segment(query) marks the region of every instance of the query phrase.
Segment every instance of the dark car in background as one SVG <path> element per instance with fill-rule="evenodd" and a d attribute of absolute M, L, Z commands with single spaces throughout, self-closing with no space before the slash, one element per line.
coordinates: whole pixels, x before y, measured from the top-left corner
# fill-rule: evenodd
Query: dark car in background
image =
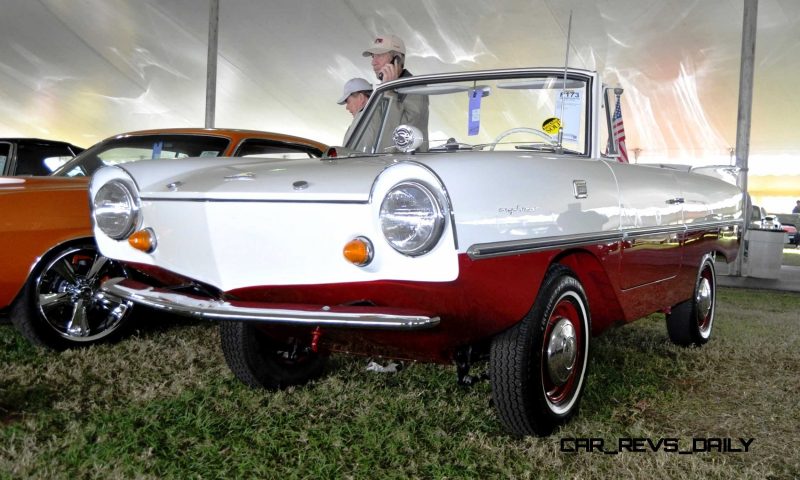
<path fill-rule="evenodd" d="M 784 214 L 769 214 L 779 221 L 782 228 L 787 234 L 788 239 L 788 243 L 798 246 L 800 243 L 800 235 L 797 230 L 800 225 L 800 214 L 790 213 Z"/>
<path fill-rule="evenodd" d="M 66 142 L 33 138 L 0 138 L 0 176 L 43 176 L 48 175 L 56 169 L 82 152 L 85 149 Z"/>

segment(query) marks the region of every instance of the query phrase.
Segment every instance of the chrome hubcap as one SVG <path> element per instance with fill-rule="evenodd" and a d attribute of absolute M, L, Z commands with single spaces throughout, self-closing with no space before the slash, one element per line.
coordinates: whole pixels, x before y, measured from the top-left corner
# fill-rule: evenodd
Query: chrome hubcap
<path fill-rule="evenodd" d="M 712 305 L 712 292 L 710 283 L 707 278 L 701 278 L 700 283 L 699 283 L 695 300 L 699 319 L 705 319 L 710 313 Z"/>
<path fill-rule="evenodd" d="M 38 312 L 48 325 L 62 337 L 77 342 L 93 341 L 104 337 L 115 331 L 125 320 L 132 304 L 128 302 L 108 301 L 97 288 L 108 275 L 126 275 L 125 270 L 117 266 L 93 250 L 78 247 L 66 250 L 48 265 L 44 271 L 36 280 L 36 294 L 38 298 Z"/>
<path fill-rule="evenodd" d="M 572 323 L 562 317 L 553 328 L 548 340 L 547 355 L 547 365 L 549 375 L 552 381 L 557 387 L 565 384 L 573 371 L 577 356 L 576 333 Z"/>

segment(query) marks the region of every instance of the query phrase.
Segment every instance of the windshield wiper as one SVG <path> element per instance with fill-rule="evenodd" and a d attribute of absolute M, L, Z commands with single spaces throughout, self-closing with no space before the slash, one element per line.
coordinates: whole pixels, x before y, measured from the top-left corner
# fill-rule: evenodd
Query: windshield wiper
<path fill-rule="evenodd" d="M 475 146 L 469 144 L 458 142 L 448 142 L 428 149 L 429 152 L 443 152 L 466 151 L 470 151 L 475 150 Z"/>
<path fill-rule="evenodd" d="M 548 144 L 540 143 L 536 143 L 532 144 L 515 145 L 514 148 L 518 150 L 543 151 L 551 152 L 555 152 L 557 146 Z"/>
<path fill-rule="evenodd" d="M 556 153 L 557 145 L 541 144 L 529 144 L 527 145 L 515 145 L 515 149 L 521 150 L 532 151 L 543 151 Z M 562 152 L 575 155 L 583 155 L 582 152 L 565 148 L 564 149 L 562 145 Z"/>
<path fill-rule="evenodd" d="M 523 150 L 555 152 L 556 144 L 537 143 L 516 145 L 517 142 L 493 142 L 491 143 L 477 144 L 472 146 L 472 150 L 482 150 L 486 147 L 491 147 L 492 151 L 498 145 L 514 145 L 515 149 Z"/>

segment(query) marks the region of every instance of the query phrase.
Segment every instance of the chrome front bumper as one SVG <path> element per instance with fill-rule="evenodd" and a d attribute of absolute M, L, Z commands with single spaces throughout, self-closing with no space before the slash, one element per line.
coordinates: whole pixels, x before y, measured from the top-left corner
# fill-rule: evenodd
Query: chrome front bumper
<path fill-rule="evenodd" d="M 226 301 L 200 297 L 153 287 L 133 280 L 121 278 L 114 278 L 105 282 L 101 287 L 100 296 L 120 300 L 127 300 L 171 313 L 211 320 L 243 321 L 270 324 L 282 324 L 298 326 L 323 326 L 365 329 L 400 330 L 416 330 L 434 327 L 440 322 L 439 317 L 412 310 L 369 306 L 333 306 L 298 304 L 262 304 L 254 302 Z"/>

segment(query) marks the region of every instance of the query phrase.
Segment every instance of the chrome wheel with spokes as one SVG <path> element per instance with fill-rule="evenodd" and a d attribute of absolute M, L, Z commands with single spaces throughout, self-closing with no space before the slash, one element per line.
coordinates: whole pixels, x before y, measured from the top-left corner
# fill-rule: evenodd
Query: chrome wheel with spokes
<path fill-rule="evenodd" d="M 130 318 L 132 303 L 107 298 L 99 289 L 104 280 L 114 277 L 128 277 L 124 266 L 99 254 L 93 241 L 57 247 L 43 258 L 33 271 L 12 308 L 11 315 L 12 321 L 21 333 L 34 344 L 59 350 L 76 346 L 87 345 L 115 338 Z"/>

